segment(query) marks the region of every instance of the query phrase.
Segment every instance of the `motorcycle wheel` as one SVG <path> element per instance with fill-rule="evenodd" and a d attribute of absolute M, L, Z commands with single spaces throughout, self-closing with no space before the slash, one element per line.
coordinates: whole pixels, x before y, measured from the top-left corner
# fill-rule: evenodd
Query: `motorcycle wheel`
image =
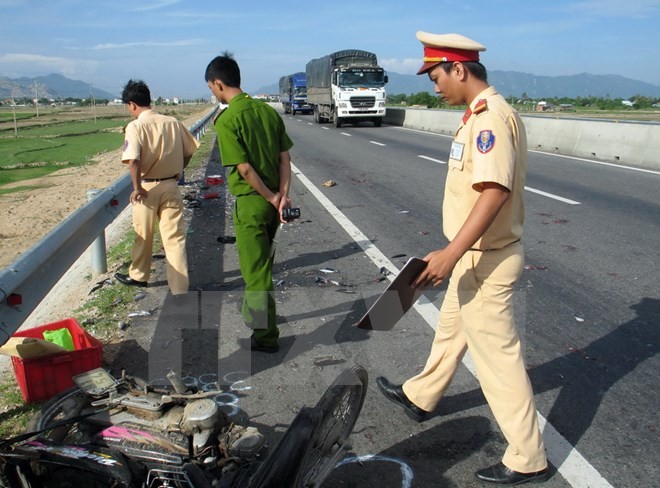
<path fill-rule="evenodd" d="M 251 488 L 280 488 L 284 486 L 291 488 L 320 487 L 322 483 L 350 447 L 347 442 L 361 410 L 365 398 L 368 380 L 367 371 L 360 365 L 342 372 L 329 387 L 314 408 L 303 407 L 269 456 L 262 463 L 255 474 L 249 478 L 249 482 L 243 479 L 239 485 Z"/>
<path fill-rule="evenodd" d="M 362 408 L 366 394 L 368 382 L 368 372 L 361 366 L 355 366 L 342 372 L 328 388 L 315 407 L 322 412 L 321 423 L 314 437 L 312 448 L 302 460 L 299 475 L 302 487 L 319 487 L 350 448 L 349 439 Z"/>
<path fill-rule="evenodd" d="M 47 429 L 57 423 L 63 422 L 65 424 L 42 433 L 40 437 L 57 442 L 83 442 L 89 440 L 89 436 L 80 428 L 81 422 L 66 424 L 65 420 L 85 413 L 91 409 L 91 398 L 78 387 L 74 387 L 57 395 L 49 400 L 31 417 L 26 428 L 26 432 L 37 432 Z"/>
<path fill-rule="evenodd" d="M 300 488 L 304 486 L 300 477 L 300 467 L 304 462 L 313 445 L 314 439 L 319 430 L 322 416 L 321 411 L 315 408 L 303 407 L 298 413 L 276 446 L 254 472 L 247 471 L 235 482 L 230 485 L 251 488 Z"/>

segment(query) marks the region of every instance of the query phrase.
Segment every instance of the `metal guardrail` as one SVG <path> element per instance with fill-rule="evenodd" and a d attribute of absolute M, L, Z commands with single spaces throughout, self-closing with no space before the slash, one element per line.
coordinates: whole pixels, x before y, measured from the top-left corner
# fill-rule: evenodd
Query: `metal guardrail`
<path fill-rule="evenodd" d="M 131 176 L 127 173 L 111 185 L 99 192 L 97 196 L 74 212 L 16 260 L 6 268 L 0 271 L 0 345 L 3 345 L 22 324 L 59 280 L 96 239 L 104 233 L 105 229 L 123 210 L 128 204 L 131 191 Z M 220 106 L 216 106 L 207 114 L 188 129 L 199 139 L 204 133 L 218 111 Z"/>

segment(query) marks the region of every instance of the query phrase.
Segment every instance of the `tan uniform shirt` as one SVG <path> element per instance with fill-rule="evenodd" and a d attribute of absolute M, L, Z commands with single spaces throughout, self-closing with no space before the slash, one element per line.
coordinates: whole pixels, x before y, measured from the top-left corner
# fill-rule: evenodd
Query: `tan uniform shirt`
<path fill-rule="evenodd" d="M 473 249 L 486 250 L 499 249 L 519 240 L 523 233 L 524 211 L 523 195 L 526 169 L 527 147 L 525 129 L 518 114 L 492 86 L 475 97 L 455 135 L 450 154 L 443 207 L 443 230 L 446 237 L 451 241 L 462 227 L 480 195 L 481 183 L 494 182 L 506 187 L 512 193 L 489 228 L 479 240 L 473 245 Z"/>
<path fill-rule="evenodd" d="M 183 124 L 174 117 L 162 115 L 147 109 L 127 125 L 125 132 L 125 140 L 122 155 L 122 161 L 138 160 L 140 163 L 141 177 L 151 179 L 168 178 L 182 175 L 184 158 L 191 157 L 199 146 L 198 142 Z"/>

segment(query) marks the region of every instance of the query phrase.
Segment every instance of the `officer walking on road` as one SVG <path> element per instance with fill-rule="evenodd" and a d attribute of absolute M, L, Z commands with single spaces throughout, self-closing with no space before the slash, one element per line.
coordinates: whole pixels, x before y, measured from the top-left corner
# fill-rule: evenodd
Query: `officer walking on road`
<path fill-rule="evenodd" d="M 513 316 L 513 287 L 523 270 L 523 248 L 521 241 L 524 212 L 523 197 L 527 155 L 526 134 L 520 117 L 488 83 L 486 69 L 479 61 L 479 52 L 486 50 L 483 45 L 458 34 L 438 35 L 418 31 L 417 36 L 424 46 L 424 63 L 417 74 L 427 74 L 435 86 L 435 90 L 449 105 L 468 105 L 451 147 L 443 206 L 443 231 L 450 243 L 445 248 L 429 253 L 424 259 L 429 264 L 413 284 L 417 287 L 436 286 L 449 279 L 430 354 L 423 371 L 399 386 L 380 376 L 376 382 L 386 398 L 403 407 L 406 414 L 418 422 L 434 410 L 447 389 L 466 350 L 470 349 L 482 390 L 509 445 L 501 462 L 474 473 L 480 481 L 497 485 L 516 485 L 547 480 L 549 474 L 543 441 L 539 428 L 532 387 L 525 369 L 521 347 Z"/>
<path fill-rule="evenodd" d="M 226 53 L 211 60 L 206 70 L 205 78 L 210 89 L 218 100 L 229 105 L 215 121 L 222 165 L 229 168 L 228 180 L 229 190 L 236 198 L 233 216 L 240 269 L 246 286 L 242 309 L 243 321 L 254 331 L 247 346 L 253 351 L 273 353 L 278 351 L 279 331 L 276 324 L 276 309 L 273 294 L 272 272 L 273 262 L 272 244 L 279 224 L 286 222 L 282 215 L 282 210 L 291 206 L 289 195 L 291 176 L 291 161 L 289 150 L 293 144 L 286 132 L 283 121 L 275 109 L 261 101 L 253 99 L 240 88 L 241 79 L 239 66 L 230 53 Z"/>
<path fill-rule="evenodd" d="M 127 274 L 115 273 L 115 278 L 125 285 L 146 287 L 150 276 L 154 232 L 157 219 L 167 262 L 167 278 L 170 291 L 174 296 L 188 292 L 189 282 L 183 214 L 183 202 L 177 181 L 200 144 L 182 123 L 173 117 L 158 114 L 151 109 L 151 99 L 149 87 L 142 81 L 130 80 L 123 89 L 122 98 L 134 120 L 126 126 L 122 160 L 129 168 L 133 189 L 130 198 L 134 228 L 136 235 L 132 252 L 132 261 Z"/>

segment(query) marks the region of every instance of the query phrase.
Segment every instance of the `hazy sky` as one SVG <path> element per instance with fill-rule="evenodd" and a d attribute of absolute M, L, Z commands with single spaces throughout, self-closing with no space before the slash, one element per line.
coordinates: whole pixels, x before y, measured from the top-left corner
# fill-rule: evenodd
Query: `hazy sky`
<path fill-rule="evenodd" d="M 415 0 L 305 1 L 271 0 L 223 1 L 165 0 L 116 0 L 109 2 L 86 0 L 0 0 L 0 76 L 17 77 L 57 73 L 93 84 L 116 95 L 129 78 L 145 79 L 155 96 L 197 97 L 210 95 L 203 78 L 207 62 L 226 49 L 233 52 L 242 69 L 243 88 L 250 92 L 277 82 L 282 75 L 304 70 L 308 60 L 342 49 L 361 49 L 375 52 L 385 70 L 412 75 L 421 63 L 422 49 L 414 34 L 418 30 L 439 33 L 460 33 L 483 43 L 488 49 L 481 58 L 489 70 L 515 70 L 540 75 L 617 74 L 660 86 L 660 0 L 482 0 Z"/>

